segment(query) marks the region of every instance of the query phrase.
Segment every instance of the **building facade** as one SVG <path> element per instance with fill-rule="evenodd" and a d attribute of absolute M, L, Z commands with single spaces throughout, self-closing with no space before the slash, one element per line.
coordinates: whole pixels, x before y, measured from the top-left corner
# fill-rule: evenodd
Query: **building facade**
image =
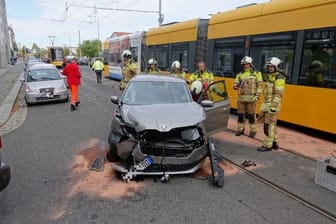
<path fill-rule="evenodd" d="M 7 17 L 5 0 L 0 0 L 0 66 L 4 66 L 9 64 L 10 62 L 11 50 L 11 46 L 9 38 Z"/>

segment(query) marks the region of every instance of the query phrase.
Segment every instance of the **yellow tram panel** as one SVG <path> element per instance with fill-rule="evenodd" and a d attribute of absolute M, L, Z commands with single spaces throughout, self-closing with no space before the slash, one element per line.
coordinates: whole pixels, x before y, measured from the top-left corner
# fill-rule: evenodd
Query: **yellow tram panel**
<path fill-rule="evenodd" d="M 299 0 L 295 1 L 287 0 L 276 0 L 268 3 L 259 4 L 247 7 L 229 11 L 213 15 L 209 22 L 208 35 L 208 39 L 212 39 L 257 34 L 272 33 L 321 27 L 330 27 L 335 26 L 335 15 L 336 0 Z"/>
<path fill-rule="evenodd" d="M 197 24 L 199 20 L 200 19 L 195 19 L 187 21 L 173 24 L 157 28 L 155 28 L 149 29 L 146 35 L 146 44 L 147 46 L 152 45 L 156 45 L 170 43 L 174 43 L 190 41 L 196 41 L 197 39 Z"/>

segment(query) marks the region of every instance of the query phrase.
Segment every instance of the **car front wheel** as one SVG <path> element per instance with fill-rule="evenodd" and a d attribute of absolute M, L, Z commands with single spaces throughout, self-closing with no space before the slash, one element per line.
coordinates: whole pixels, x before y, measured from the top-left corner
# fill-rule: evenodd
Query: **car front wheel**
<path fill-rule="evenodd" d="M 120 160 L 120 158 L 117 153 L 117 145 L 116 141 L 118 141 L 118 140 L 112 131 L 110 131 L 108 139 L 109 147 L 107 151 L 107 157 L 108 161 L 112 162 Z"/>
<path fill-rule="evenodd" d="M 120 158 L 117 153 L 117 147 L 115 143 L 109 143 L 109 148 L 107 152 L 107 157 L 108 161 L 112 162 L 120 160 Z"/>

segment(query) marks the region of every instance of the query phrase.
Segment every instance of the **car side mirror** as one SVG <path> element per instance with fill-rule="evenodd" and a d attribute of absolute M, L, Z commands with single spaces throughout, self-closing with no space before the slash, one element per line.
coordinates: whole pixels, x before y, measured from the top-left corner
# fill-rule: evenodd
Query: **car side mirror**
<path fill-rule="evenodd" d="M 200 103 L 202 107 L 213 107 L 214 106 L 214 102 L 210 100 L 202 100 Z"/>
<path fill-rule="evenodd" d="M 111 96 L 111 98 L 110 99 L 112 103 L 118 105 L 119 103 L 119 97 L 117 96 Z"/>

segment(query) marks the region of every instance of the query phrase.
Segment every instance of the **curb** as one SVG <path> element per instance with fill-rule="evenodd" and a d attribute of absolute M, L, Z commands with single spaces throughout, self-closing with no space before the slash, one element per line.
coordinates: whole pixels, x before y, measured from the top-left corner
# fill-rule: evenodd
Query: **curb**
<path fill-rule="evenodd" d="M 20 77 L 16 82 L 12 89 L 3 102 L 0 107 L 0 126 L 2 126 L 8 119 L 10 115 L 14 104 L 16 100 L 18 94 L 22 85 L 22 80 L 21 82 Z"/>

